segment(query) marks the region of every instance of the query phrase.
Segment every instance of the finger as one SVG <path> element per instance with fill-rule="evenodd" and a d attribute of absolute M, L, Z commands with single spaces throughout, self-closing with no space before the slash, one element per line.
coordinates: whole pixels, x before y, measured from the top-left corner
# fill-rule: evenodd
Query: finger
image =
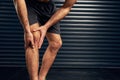
<path fill-rule="evenodd" d="M 26 42 L 25 45 L 26 50 L 30 45 L 30 42 Z"/>
<path fill-rule="evenodd" d="M 40 45 L 41 34 L 39 39 L 38 46 L 39 50 L 41 48 Z"/>
<path fill-rule="evenodd" d="M 29 46 L 29 42 L 27 41 L 25 41 L 25 48 L 28 48 Z"/>
<path fill-rule="evenodd" d="M 42 28 L 37 28 L 39 29 L 34 29 L 33 32 L 38 31 Z"/>
<path fill-rule="evenodd" d="M 37 42 L 37 46 L 39 49 L 39 45 L 40 37 Z"/>
<path fill-rule="evenodd" d="M 34 44 L 36 48 L 37 45 L 37 41 L 38 40 L 34 39 Z"/>
<path fill-rule="evenodd" d="M 43 43 L 44 37 L 43 33 L 40 38 L 39 45 L 39 47 L 40 49 Z"/>
<path fill-rule="evenodd" d="M 37 39 L 34 40 L 34 45 L 35 47 L 39 47 L 39 40 Z"/>
<path fill-rule="evenodd" d="M 42 34 L 40 30 L 40 35 L 38 43 L 38 47 L 40 50 L 41 46 L 40 48 L 40 42 Z"/>
<path fill-rule="evenodd" d="M 24 47 L 26 50 L 26 44 L 25 35 L 24 38 Z"/>
<path fill-rule="evenodd" d="M 33 39 L 30 43 L 32 48 L 34 48 L 34 42 Z"/>
<path fill-rule="evenodd" d="M 25 42 L 24 46 L 25 50 L 27 48 L 26 44 Z"/>

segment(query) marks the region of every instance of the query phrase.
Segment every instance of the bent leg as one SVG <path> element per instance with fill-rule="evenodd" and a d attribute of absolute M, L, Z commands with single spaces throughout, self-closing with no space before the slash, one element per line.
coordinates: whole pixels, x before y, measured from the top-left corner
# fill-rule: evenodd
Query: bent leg
<path fill-rule="evenodd" d="M 49 33 L 48 32 L 46 36 L 49 43 L 49 46 L 47 48 L 42 60 L 42 63 L 41 68 L 39 74 L 39 80 L 44 80 L 50 68 L 54 61 L 58 51 L 60 48 L 62 44 L 62 42 L 61 38 L 59 34 Z"/>
<path fill-rule="evenodd" d="M 35 42 L 39 41 L 40 34 L 39 31 L 38 32 L 34 32 L 32 33 L 33 35 L 35 47 L 34 49 L 29 46 L 27 47 L 25 51 L 27 53 L 25 54 L 26 60 L 26 64 L 30 78 L 30 80 L 38 80 L 38 74 L 39 60 L 39 56 L 38 47 L 36 45 L 37 43 Z M 39 27 L 38 23 L 36 23 L 30 26 L 32 32 L 32 30 Z"/>

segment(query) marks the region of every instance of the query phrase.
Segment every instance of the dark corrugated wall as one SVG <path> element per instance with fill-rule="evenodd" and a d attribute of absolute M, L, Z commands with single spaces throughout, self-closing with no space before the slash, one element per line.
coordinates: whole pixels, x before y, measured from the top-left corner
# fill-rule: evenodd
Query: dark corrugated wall
<path fill-rule="evenodd" d="M 77 2 L 72 9 L 68 16 L 66 16 L 64 20 L 61 21 L 61 33 L 63 40 L 63 46 L 59 52 L 54 64 L 53 67 L 60 68 L 102 68 L 119 67 L 120 69 L 120 1 L 118 0 L 78 0 Z M 20 24 L 15 11 L 12 0 L 0 0 L 0 66 L 7 67 L 24 67 L 25 65 L 25 61 L 24 50 L 23 45 L 24 47 L 23 40 L 23 30 L 21 25 Z M 64 0 L 54 0 L 58 8 L 59 7 L 60 7 Z M 47 41 L 45 39 L 45 42 L 42 48 L 41 53 L 43 54 L 44 51 L 47 45 Z"/>

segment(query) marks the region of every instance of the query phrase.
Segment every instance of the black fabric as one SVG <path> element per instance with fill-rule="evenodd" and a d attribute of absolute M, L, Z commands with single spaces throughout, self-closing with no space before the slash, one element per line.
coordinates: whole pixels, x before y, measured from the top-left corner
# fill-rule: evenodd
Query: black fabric
<path fill-rule="evenodd" d="M 44 25 L 51 17 L 55 12 L 56 11 L 56 7 L 54 3 L 52 1 L 46 2 L 42 2 L 35 0 L 37 1 L 30 0 L 26 0 L 26 2 L 28 13 L 28 17 L 30 25 L 31 25 L 37 22 L 41 25 Z M 49 28 L 48 31 L 49 32 L 51 32 L 59 34 L 60 32 L 60 27 L 59 22 Z"/>

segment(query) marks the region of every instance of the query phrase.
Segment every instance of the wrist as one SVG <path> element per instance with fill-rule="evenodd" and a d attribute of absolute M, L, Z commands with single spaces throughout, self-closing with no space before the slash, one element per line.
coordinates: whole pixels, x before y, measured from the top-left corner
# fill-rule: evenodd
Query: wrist
<path fill-rule="evenodd" d="M 31 33 L 30 28 L 31 27 L 28 26 L 24 27 L 24 33 Z"/>
<path fill-rule="evenodd" d="M 45 24 L 46 25 L 43 25 L 46 30 L 48 30 L 50 26 Z"/>

